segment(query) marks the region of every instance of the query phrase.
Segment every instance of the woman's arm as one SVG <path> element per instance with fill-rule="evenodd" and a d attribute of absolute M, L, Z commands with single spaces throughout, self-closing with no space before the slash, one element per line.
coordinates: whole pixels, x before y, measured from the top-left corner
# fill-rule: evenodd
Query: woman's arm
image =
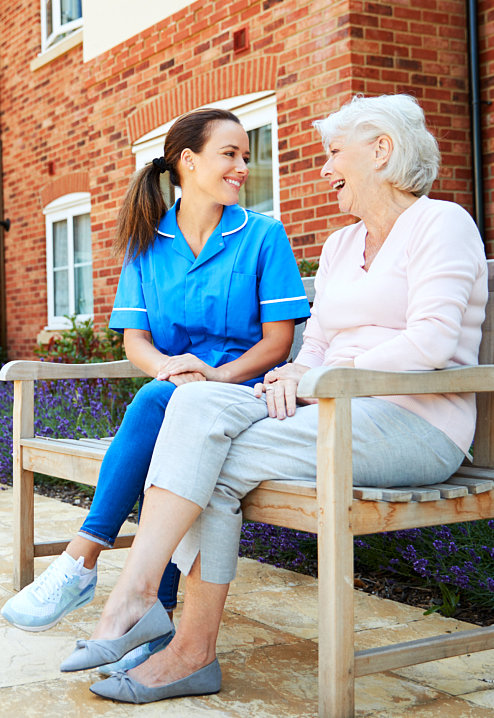
<path fill-rule="evenodd" d="M 405 328 L 394 337 L 356 356 L 355 364 L 358 368 L 392 370 L 427 370 L 440 369 L 450 365 L 453 357 L 462 364 L 462 356 L 469 347 L 467 359 L 464 363 L 474 363 L 474 354 L 480 340 L 480 325 L 483 318 L 485 301 L 487 297 L 487 273 L 481 240 L 473 220 L 461 207 L 445 202 L 446 207 L 439 213 L 424 216 L 421 223 L 415 230 L 407 252 L 408 303 Z M 462 336 L 463 346 L 457 344 Z"/>
<path fill-rule="evenodd" d="M 262 323 L 262 339 L 238 358 L 219 367 L 212 367 L 193 355 L 186 354 L 169 358 L 162 370 L 157 376 L 158 379 L 167 379 L 171 381 L 174 376 L 187 372 L 200 372 L 210 381 L 241 383 L 262 374 L 275 365 L 285 360 L 288 356 L 293 339 L 294 325 L 294 320 L 285 320 L 274 322 Z"/>

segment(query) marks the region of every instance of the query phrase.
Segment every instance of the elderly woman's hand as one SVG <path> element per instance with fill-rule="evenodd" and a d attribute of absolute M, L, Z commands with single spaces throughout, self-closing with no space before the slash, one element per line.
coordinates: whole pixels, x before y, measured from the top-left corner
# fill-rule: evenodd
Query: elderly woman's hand
<path fill-rule="evenodd" d="M 269 416 L 273 418 L 284 419 L 288 416 L 292 416 L 295 412 L 297 400 L 297 389 L 299 381 L 305 372 L 309 370 L 309 367 L 295 363 L 290 363 L 270 371 L 264 376 L 264 383 L 255 384 L 254 391 L 255 396 L 260 398 L 265 392 Z"/>

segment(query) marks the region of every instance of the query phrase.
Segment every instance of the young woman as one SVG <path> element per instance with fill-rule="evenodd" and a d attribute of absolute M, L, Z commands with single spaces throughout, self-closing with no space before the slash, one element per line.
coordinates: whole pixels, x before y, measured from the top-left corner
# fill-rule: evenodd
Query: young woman
<path fill-rule="evenodd" d="M 153 449 L 170 398 L 176 387 L 187 382 L 208 381 L 237 383 L 253 386 L 267 370 L 284 361 L 292 343 L 294 321 L 303 320 L 310 312 L 294 257 L 281 222 L 242 208 L 237 204 L 239 192 L 248 177 L 249 140 L 236 115 L 217 109 L 203 109 L 180 117 L 169 130 L 163 155 L 138 173 L 131 184 L 119 216 L 116 249 L 126 253 L 109 327 L 123 332 L 127 358 L 155 379 L 141 388 L 128 408 L 121 426 L 104 459 L 92 507 L 77 536 L 43 574 L 6 603 L 1 612 L 6 619 L 18 627 L 33 631 L 47 630 L 68 613 L 94 598 L 97 558 L 103 547 L 112 546 L 121 526 L 142 492 Z M 159 592 L 164 607 L 171 612 L 175 606 L 179 572 L 173 564 L 167 566 Z M 167 211 L 160 188 L 160 174 L 169 171 L 172 184 L 181 186 L 181 198 Z M 159 642 L 128 658 L 123 667 L 133 666 L 161 646 Z"/>

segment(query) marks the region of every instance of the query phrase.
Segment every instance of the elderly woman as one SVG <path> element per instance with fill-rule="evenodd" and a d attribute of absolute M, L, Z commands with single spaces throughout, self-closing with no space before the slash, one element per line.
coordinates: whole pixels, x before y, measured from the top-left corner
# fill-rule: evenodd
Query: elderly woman
<path fill-rule="evenodd" d="M 436 142 L 426 128 L 422 111 L 411 96 L 398 95 L 373 98 L 359 97 L 317 124 L 328 158 L 321 172 L 336 193 L 340 209 L 361 220 L 333 233 L 325 244 L 316 281 L 316 300 L 296 362 L 271 372 L 253 389 L 207 382 L 182 386 L 174 393 L 154 451 L 139 530 L 122 575 L 109 598 L 92 640 L 78 642 L 77 649 L 62 666 L 62 670 L 79 670 L 114 661 L 139 644 L 167 634 L 172 628 L 156 597 L 161 572 L 172 555 L 187 577 L 184 611 L 175 636 L 165 649 L 130 671 L 115 673 L 90 689 L 99 695 L 127 702 L 146 702 L 177 696 L 212 693 L 220 690 L 221 672 L 215 654 L 215 644 L 228 587 L 235 574 L 241 518 L 240 499 L 263 478 L 316 480 L 317 405 L 295 406 L 299 378 L 313 366 L 349 366 L 389 370 L 428 370 L 476 363 L 487 296 L 486 263 L 479 234 L 470 216 L 456 204 L 427 198 L 440 161 Z M 457 469 L 469 448 L 473 434 L 475 415 L 473 395 L 360 397 L 352 402 L 354 483 L 386 486 L 443 481 Z"/>

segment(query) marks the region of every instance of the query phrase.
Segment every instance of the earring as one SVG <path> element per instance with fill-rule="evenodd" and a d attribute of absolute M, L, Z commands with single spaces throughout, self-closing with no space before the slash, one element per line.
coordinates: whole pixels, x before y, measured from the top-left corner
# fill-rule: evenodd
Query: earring
<path fill-rule="evenodd" d="M 192 164 L 189 165 L 189 170 L 192 171 L 195 169 L 194 165 Z"/>
<path fill-rule="evenodd" d="M 378 163 L 375 164 L 375 169 L 378 169 L 379 167 Z"/>

